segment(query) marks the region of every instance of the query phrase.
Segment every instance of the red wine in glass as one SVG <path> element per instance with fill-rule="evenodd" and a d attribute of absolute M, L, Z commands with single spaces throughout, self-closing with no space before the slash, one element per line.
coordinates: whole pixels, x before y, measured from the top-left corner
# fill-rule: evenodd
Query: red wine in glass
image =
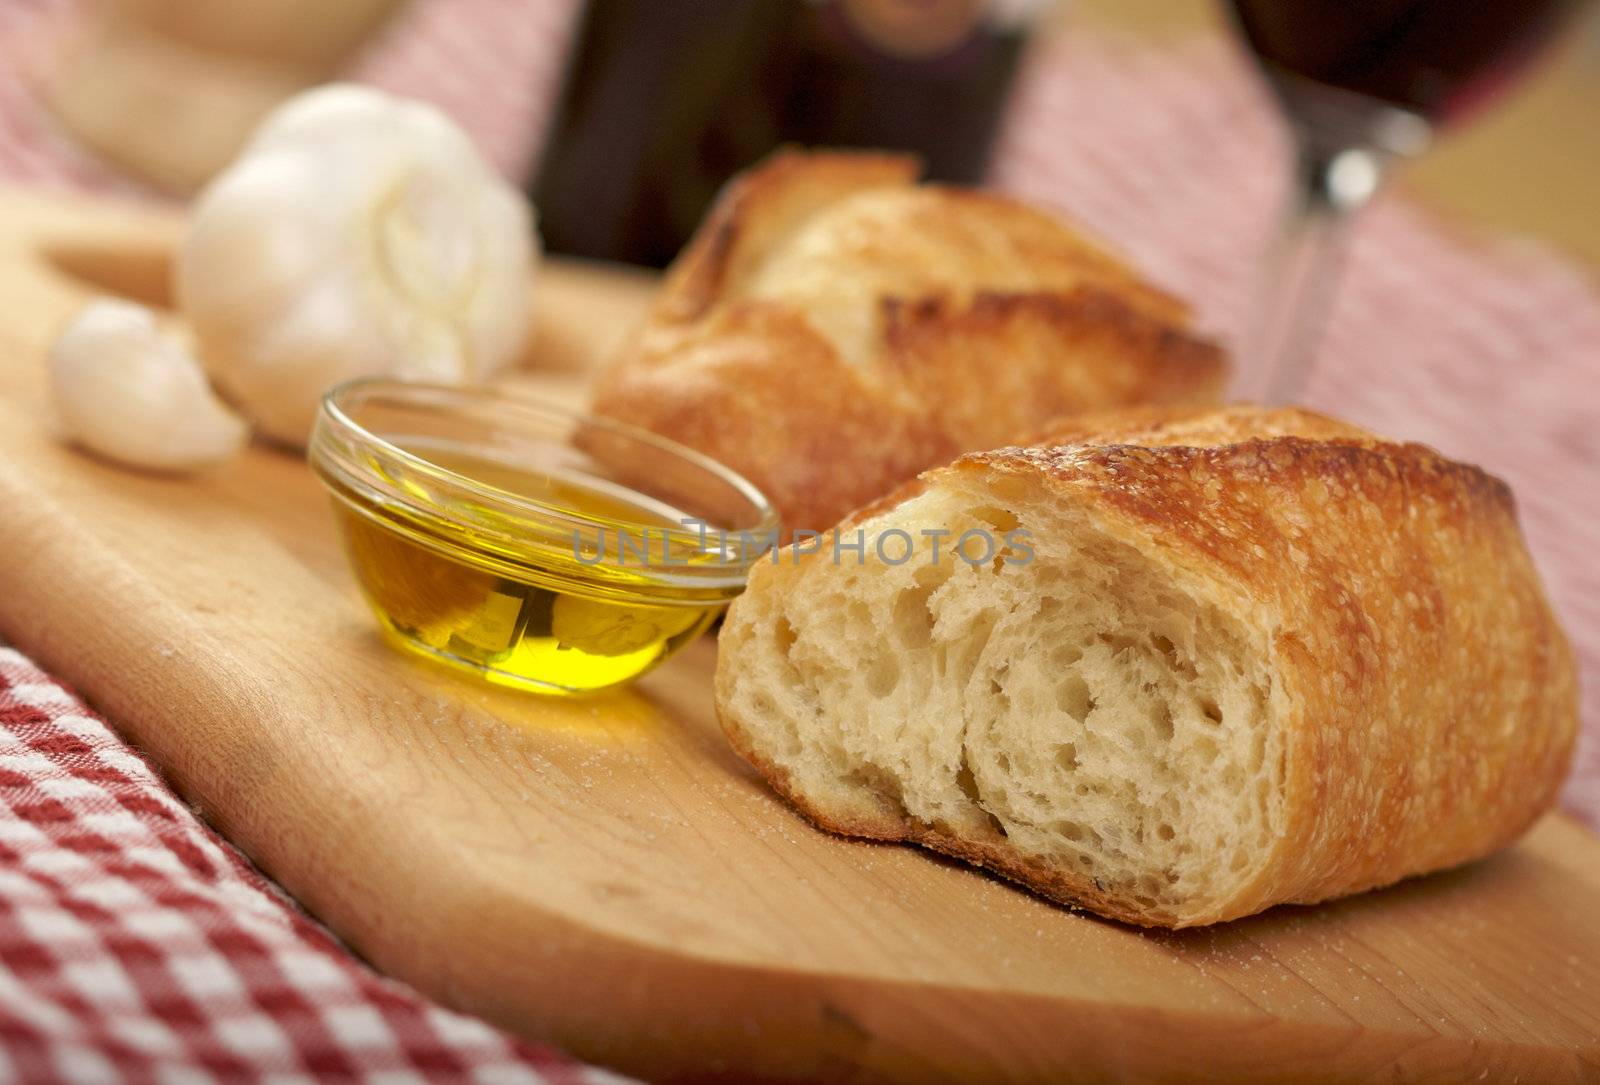
<path fill-rule="evenodd" d="M 1303 387 L 1329 297 L 1347 219 L 1376 192 L 1392 156 L 1420 152 L 1436 126 L 1455 122 L 1489 99 L 1523 69 L 1584 0 L 1232 0 L 1235 16 L 1291 126 L 1297 158 L 1296 185 L 1284 230 L 1267 265 L 1256 308 L 1239 353 L 1241 368 L 1235 391 L 1244 398 L 1276 403 L 1294 399 Z"/>

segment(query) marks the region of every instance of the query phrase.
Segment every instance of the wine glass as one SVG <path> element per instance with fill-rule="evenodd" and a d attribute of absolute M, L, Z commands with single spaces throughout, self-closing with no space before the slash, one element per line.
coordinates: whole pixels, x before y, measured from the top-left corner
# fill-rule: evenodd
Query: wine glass
<path fill-rule="evenodd" d="M 1273 405 L 1293 401 L 1302 392 L 1326 317 L 1350 220 L 1378 191 L 1394 159 L 1422 152 L 1438 126 L 1454 123 L 1509 82 L 1584 0 L 1231 0 L 1236 20 L 1287 120 L 1293 137 L 1295 172 L 1283 221 L 1264 262 L 1254 304 L 1239 350 L 1235 397 Z"/>

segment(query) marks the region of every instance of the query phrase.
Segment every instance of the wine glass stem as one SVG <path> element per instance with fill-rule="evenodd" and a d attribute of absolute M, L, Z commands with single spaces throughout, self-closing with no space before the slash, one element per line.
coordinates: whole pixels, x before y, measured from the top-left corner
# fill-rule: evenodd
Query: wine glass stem
<path fill-rule="evenodd" d="M 1329 312 L 1353 214 L 1367 202 L 1382 181 L 1387 155 L 1362 145 L 1323 149 L 1313 138 L 1300 135 L 1296 174 L 1275 236 L 1271 239 L 1238 355 L 1239 373 L 1234 389 L 1235 398 L 1273 406 L 1293 402 L 1303 393 Z"/>

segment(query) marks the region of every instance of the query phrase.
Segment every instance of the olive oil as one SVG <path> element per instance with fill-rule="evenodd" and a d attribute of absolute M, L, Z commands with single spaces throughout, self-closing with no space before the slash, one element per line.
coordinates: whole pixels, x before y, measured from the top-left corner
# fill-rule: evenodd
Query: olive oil
<path fill-rule="evenodd" d="M 491 682 L 555 693 L 581 693 L 607 688 L 638 676 L 699 635 L 720 612 L 730 592 L 666 583 L 652 567 L 619 561 L 616 551 L 596 557 L 594 539 L 628 539 L 648 555 L 687 565 L 717 557 L 697 546 L 671 508 L 629 499 L 600 481 L 532 471 L 436 446 L 417 448 L 417 441 L 405 446 L 435 464 L 513 499 L 535 502 L 545 514 L 568 515 L 577 526 L 565 538 L 546 522 L 524 522 L 498 502 L 450 505 L 429 483 L 427 473 L 399 474 L 374 460 L 370 468 L 408 498 L 402 503 L 344 485 L 335 485 L 336 507 L 357 579 L 390 638 L 411 651 L 480 673 Z"/>

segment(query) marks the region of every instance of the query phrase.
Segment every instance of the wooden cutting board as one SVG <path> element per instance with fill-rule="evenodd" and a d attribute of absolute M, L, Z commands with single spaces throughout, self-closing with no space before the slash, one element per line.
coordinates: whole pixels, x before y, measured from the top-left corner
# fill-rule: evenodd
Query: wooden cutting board
<path fill-rule="evenodd" d="M 1551 816 L 1521 845 L 1490 861 L 1323 907 L 1285 909 L 1207 930 L 1153 934 L 1068 912 L 969 869 L 909 848 L 847 841 L 817 832 L 783 806 L 726 748 L 714 720 L 708 683 L 716 645 L 705 640 L 631 692 L 591 701 L 553 701 L 486 688 L 385 648 L 349 580 L 322 489 L 296 457 L 260 448 L 203 482 L 127 474 L 60 445 L 49 429 L 41 360 L 52 333 L 86 294 L 109 290 L 164 305 L 173 222 L 164 216 L 0 195 L 0 635 L 75 685 L 233 841 L 372 963 L 447 1003 L 585 1057 L 651 1077 L 991 1080 L 1377 1079 L 1600 1080 L 1600 842 L 1568 819 Z M 537 284 L 541 329 L 523 379 L 562 399 L 580 399 L 588 367 L 640 311 L 651 287 L 646 277 L 551 261 Z"/>

